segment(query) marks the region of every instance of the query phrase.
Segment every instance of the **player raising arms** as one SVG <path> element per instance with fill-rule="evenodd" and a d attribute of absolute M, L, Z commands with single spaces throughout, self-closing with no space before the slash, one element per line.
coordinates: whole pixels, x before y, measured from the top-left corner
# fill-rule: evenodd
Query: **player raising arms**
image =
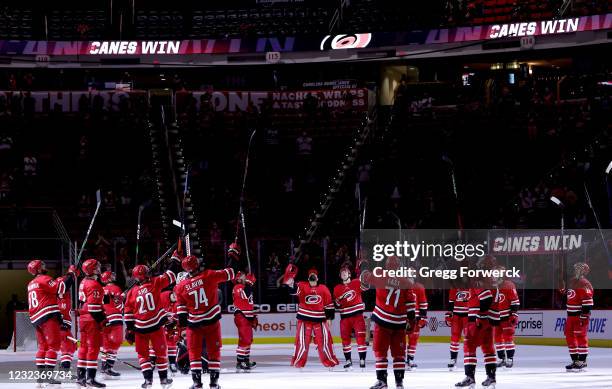
<path fill-rule="evenodd" d="M 168 388 L 172 383 L 172 379 L 168 377 L 168 365 L 167 346 L 164 325 L 167 321 L 167 314 L 161 302 L 161 291 L 175 282 L 176 278 L 174 273 L 169 270 L 162 274 L 154 277 L 150 275 L 150 269 L 144 265 L 136 265 L 132 271 L 132 276 L 136 283 L 134 287 L 128 291 L 125 301 L 124 318 L 127 327 L 125 338 L 130 342 L 134 342 L 142 373 L 145 380 L 141 388 L 146 389 L 151 388 L 153 379 L 153 372 L 149 352 L 150 343 L 156 354 L 156 364 L 162 388 Z"/>
<path fill-rule="evenodd" d="M 210 376 L 210 389 L 219 389 L 218 381 L 220 369 L 221 329 L 220 323 L 221 313 L 221 308 L 218 302 L 218 284 L 235 279 L 235 271 L 231 268 L 226 268 L 222 270 L 215 270 L 205 269 L 202 260 L 190 254 L 182 260 L 182 268 L 191 275 L 176 286 L 175 291 L 177 299 L 177 313 L 181 327 L 186 327 L 187 344 L 193 383 L 191 388 L 196 389 L 202 388 L 201 376 L 202 372 L 202 355 L 203 343 L 205 341 L 208 355 L 208 368 Z"/>
<path fill-rule="evenodd" d="M 236 351 L 237 360 L 236 371 L 249 371 L 257 364 L 254 362 L 250 362 L 250 348 L 253 341 L 253 328 L 257 327 L 258 321 L 253 309 L 253 286 L 255 282 L 255 276 L 251 273 L 246 275 L 242 272 L 238 272 L 234 281 L 236 284 L 233 289 L 232 295 L 235 308 L 234 317 L 234 322 L 238 330 L 238 343 Z"/>
<path fill-rule="evenodd" d="M 565 293 L 566 298 L 567 318 L 565 326 L 565 335 L 572 363 L 566 366 L 566 371 L 580 371 L 587 366 L 586 362 L 588 354 L 588 327 L 591 311 L 594 305 L 593 294 L 593 288 L 590 282 L 586 278 L 590 271 L 588 264 L 581 262 L 574 263 L 574 276 L 570 281 Z"/>
<path fill-rule="evenodd" d="M 101 281 L 104 286 L 104 304 L 103 306 L 107 321 L 103 330 L 102 351 L 101 359 L 102 363 L 102 373 L 105 374 L 105 378 L 110 379 L 116 378 L 121 375 L 113 369 L 118 350 L 123 340 L 123 318 L 122 314 L 124 306 L 123 301 L 123 296 L 121 288 L 115 283 L 116 279 L 115 273 L 110 271 L 104 271 L 100 277 Z"/>
<path fill-rule="evenodd" d="M 514 337 L 516 325 L 518 321 L 518 310 L 520 306 L 520 301 L 517 292 L 516 287 L 512 281 L 501 278 L 497 278 L 498 296 L 498 306 L 500 317 L 499 326 L 494 327 L 495 345 L 497 353 L 498 359 L 497 367 L 501 367 L 512 368 L 515 351 Z M 506 269 L 502 265 L 496 268 L 502 272 Z"/>
<path fill-rule="evenodd" d="M 405 370 L 406 333 L 415 325 L 415 295 L 411 288 L 413 283 L 408 279 L 374 277 L 370 270 L 362 272 L 361 280 L 365 285 L 376 288 L 375 308 L 372 314 L 372 319 L 376 324 L 374 331 L 373 348 L 376 360 L 376 383 L 369 389 L 388 389 L 387 382 L 388 355 L 389 350 L 393 359 L 393 371 L 397 389 L 403 389 L 403 382 Z M 389 270 L 395 270 L 399 268 L 399 260 L 395 257 L 389 257 L 384 267 Z"/>
<path fill-rule="evenodd" d="M 71 283 L 73 279 L 71 274 L 62 280 L 57 281 L 47 274 L 45 262 L 36 259 L 31 261 L 27 267 L 28 272 L 35 277 L 28 284 L 28 302 L 30 319 L 36 330 L 38 349 L 36 355 L 36 367 L 41 374 L 46 370 L 54 370 L 61 344 L 61 335 L 62 317 L 58 303 L 58 295 L 62 296 L 66 291 L 66 282 Z M 41 388 L 45 384 L 53 386 L 61 383 L 51 378 L 44 380 L 41 378 L 37 380 L 37 387 Z M 74 274 L 75 268 L 71 267 L 69 272 Z"/>
<path fill-rule="evenodd" d="M 318 271 L 313 268 L 308 271 L 308 281 L 295 283 L 298 270 L 294 264 L 289 264 L 286 269 L 283 281 L 289 288 L 289 293 L 298 297 L 297 328 L 294 353 L 291 360 L 291 366 L 298 368 L 303 368 L 307 361 L 310 340 L 314 336 L 321 363 L 326 367 L 331 368 L 339 364 L 333 350 L 333 341 L 327 320 L 333 320 L 335 311 L 330 291 L 325 285 L 318 284 Z"/>
<path fill-rule="evenodd" d="M 351 354 L 352 350 L 351 341 L 351 334 L 354 330 L 357 343 L 357 347 L 360 364 L 360 368 L 365 369 L 365 364 L 367 347 L 365 339 L 366 333 L 365 322 L 363 316 L 365 306 L 362 299 L 361 292 L 366 289 L 358 279 L 351 279 L 351 270 L 347 267 L 342 267 L 339 274 L 343 283 L 337 285 L 334 289 L 333 293 L 334 301 L 340 314 L 340 328 L 343 350 L 346 362 L 343 367 L 348 370 L 352 368 L 352 361 Z"/>

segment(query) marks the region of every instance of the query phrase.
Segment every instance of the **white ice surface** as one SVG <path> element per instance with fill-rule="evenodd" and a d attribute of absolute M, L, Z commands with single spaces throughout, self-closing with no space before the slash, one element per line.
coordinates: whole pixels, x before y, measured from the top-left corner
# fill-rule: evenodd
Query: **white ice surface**
<path fill-rule="evenodd" d="M 368 352 L 368 366 L 365 372 L 356 369 L 350 372 L 339 371 L 342 369 L 331 372 L 321 366 L 317 361 L 315 348 L 311 347 L 309 361 L 306 368 L 298 370 L 288 366 L 293 345 L 254 345 L 252 349 L 252 360 L 257 361 L 260 357 L 261 365 L 251 373 L 236 374 L 233 370 L 233 364 L 224 358 L 219 384 L 224 389 L 367 389 L 375 382 L 375 376 L 371 351 Z M 497 389 L 529 388 L 540 389 L 578 388 L 612 388 L 612 350 L 604 348 L 592 348 L 590 352 L 587 371 L 580 373 L 565 373 L 564 366 L 570 361 L 566 347 L 544 346 L 518 346 L 513 370 L 500 369 L 497 375 Z M 445 367 L 448 360 L 448 345 L 432 343 L 419 345 L 416 362 L 420 366 L 414 371 L 406 372 L 404 388 L 451 388 L 463 378 L 463 370 L 461 362 L 455 372 L 449 372 Z M 121 380 L 106 381 L 108 389 L 138 389 L 143 380 L 140 372 L 132 369 L 126 370 L 123 366 Z M 32 360 L 34 353 L 28 352 L 15 353 L 2 351 L 0 355 L 0 366 L 5 366 L 7 362 Z M 174 389 L 187 389 L 192 384 L 190 377 L 178 374 L 173 385 Z M 130 359 L 136 358 L 132 347 L 124 347 L 120 350 L 119 358 Z M 479 353 L 479 364 L 476 376 L 479 387 L 485 375 Z M 232 363 L 235 346 L 228 345 L 223 347 L 223 356 L 231 357 Z M 0 388 L 21 388 L 32 387 L 32 384 L 0 384 Z M 342 350 L 336 345 L 336 355 L 342 360 Z M 390 388 L 394 388 L 392 374 L 389 370 Z M 156 373 L 153 388 L 160 388 Z M 206 389 L 208 377 L 204 375 L 203 380 Z M 63 384 L 64 389 L 73 385 Z"/>

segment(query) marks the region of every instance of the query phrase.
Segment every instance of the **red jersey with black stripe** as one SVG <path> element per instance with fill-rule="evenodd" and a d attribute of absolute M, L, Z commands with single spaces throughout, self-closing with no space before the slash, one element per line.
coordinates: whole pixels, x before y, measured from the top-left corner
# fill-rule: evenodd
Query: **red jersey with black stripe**
<path fill-rule="evenodd" d="M 297 286 L 294 294 L 298 299 L 298 308 L 297 319 L 306 321 L 317 322 L 324 322 L 327 318 L 326 311 L 334 312 L 334 304 L 329 289 L 324 285 L 318 284 L 312 287 L 309 282 L 302 281 L 297 283 Z"/>
<path fill-rule="evenodd" d="M 107 319 L 108 325 L 123 324 L 123 311 L 124 307 L 123 298 L 123 293 L 121 289 L 118 285 L 110 283 L 104 286 L 104 293 L 107 298 L 108 303 L 105 303 L 103 306 L 105 314 Z"/>
<path fill-rule="evenodd" d="M 138 284 L 129 290 L 125 300 L 124 315 L 125 322 L 131 325 L 133 322 L 134 331 L 142 333 L 153 332 L 167 322 L 167 313 L 161 301 L 161 292 L 171 284 L 175 282 L 176 278 L 173 272 L 169 270 L 163 274 L 152 278 L 145 282 Z"/>
<path fill-rule="evenodd" d="M 79 310 L 80 320 L 89 321 L 95 321 L 95 320 L 90 313 L 103 313 L 103 300 L 104 292 L 102 284 L 97 279 L 89 278 L 84 278 L 79 286 L 79 301 L 81 305 Z"/>
<path fill-rule="evenodd" d="M 590 282 L 585 278 L 575 279 L 575 278 L 569 281 L 569 286 L 566 290 L 566 304 L 567 314 L 570 316 L 588 315 L 593 307 L 594 303 L 593 296 L 593 288 Z"/>
<path fill-rule="evenodd" d="M 218 284 L 233 280 L 235 277 L 234 269 L 230 268 L 220 270 L 211 270 L 207 269 L 194 276 L 184 280 L 175 288 L 175 292 L 177 300 L 177 315 L 187 314 L 187 325 L 190 327 L 197 327 L 214 323 L 221 318 L 221 308 L 218 302 Z"/>
<path fill-rule="evenodd" d="M 334 301 L 340 314 L 341 318 L 345 318 L 360 314 L 366 309 L 362 299 L 361 292 L 368 289 L 357 279 L 353 279 L 347 283 L 342 283 L 336 286 L 333 293 Z"/>
<path fill-rule="evenodd" d="M 451 306 L 453 314 L 459 316 L 467 316 L 469 308 L 468 305 L 471 296 L 470 289 L 464 288 L 452 288 L 449 292 L 449 306 Z"/>
<path fill-rule="evenodd" d="M 245 318 L 250 319 L 254 318 L 253 295 L 250 288 L 247 289 L 244 284 L 236 284 L 233 289 L 232 294 L 233 300 L 233 304 L 235 308 L 235 314 L 243 314 Z"/>
<path fill-rule="evenodd" d="M 72 300 L 69 291 L 65 291 L 65 293 L 58 294 L 58 304 L 64 326 L 71 328 L 72 324 L 71 312 L 72 306 Z M 59 277 L 55 280 L 58 282 L 64 282 L 64 277 Z"/>
<path fill-rule="evenodd" d="M 394 329 L 406 327 L 409 318 L 414 318 L 416 303 L 416 298 L 412 289 L 398 289 L 389 287 L 384 289 L 380 288 L 376 289 L 376 298 L 375 307 L 372 314 L 372 319 L 381 326 Z"/>
<path fill-rule="evenodd" d="M 428 309 L 428 302 L 426 292 L 423 284 L 416 282 L 413 287 L 413 291 L 415 295 L 416 312 L 416 316 L 422 318 L 426 318 Z"/>
<path fill-rule="evenodd" d="M 41 324 L 45 321 L 54 316 L 60 318 L 61 315 L 58 303 L 58 294 L 65 294 L 65 285 L 62 281 L 54 280 L 51 276 L 44 274 L 38 274 L 33 280 L 28 283 L 28 298 L 29 314 L 31 322 L 35 325 Z"/>
<path fill-rule="evenodd" d="M 173 291 L 169 290 L 165 290 L 161 292 L 161 303 L 166 311 L 166 315 L 169 321 L 177 321 L 176 314 L 176 299 Z"/>
<path fill-rule="evenodd" d="M 474 321 L 478 318 L 481 319 L 485 319 L 489 318 L 491 305 L 493 301 L 493 295 L 490 289 L 474 288 L 470 288 L 469 292 L 470 296 L 468 303 L 468 318 L 470 321 Z"/>
<path fill-rule="evenodd" d="M 509 318 L 512 312 L 517 312 L 520 306 L 520 302 L 515 284 L 511 281 L 507 280 L 504 280 L 499 287 L 498 294 L 498 306 L 500 317 L 503 320 Z"/>

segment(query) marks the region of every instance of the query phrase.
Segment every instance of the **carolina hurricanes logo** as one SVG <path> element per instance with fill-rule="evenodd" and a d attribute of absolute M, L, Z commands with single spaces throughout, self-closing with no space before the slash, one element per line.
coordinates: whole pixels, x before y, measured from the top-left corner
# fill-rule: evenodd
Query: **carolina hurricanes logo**
<path fill-rule="evenodd" d="M 307 295 L 305 298 L 305 303 L 311 305 L 319 304 L 323 301 L 322 300 L 321 296 L 317 295 Z"/>
<path fill-rule="evenodd" d="M 325 36 L 321 42 L 320 46 L 320 50 L 333 49 L 333 50 L 340 49 L 346 49 L 363 48 L 367 47 L 370 42 L 372 37 L 372 33 L 358 33 L 356 34 L 342 34 L 334 36 L 329 35 Z M 328 48 L 326 46 L 326 42 L 331 38 Z"/>
<path fill-rule="evenodd" d="M 568 299 L 572 299 L 576 297 L 576 293 L 575 290 L 571 289 L 568 289 L 567 292 L 567 297 Z"/>
<path fill-rule="evenodd" d="M 460 291 L 456 293 L 456 301 L 463 302 L 465 302 L 469 301 L 470 297 L 470 292 L 468 291 Z"/>
<path fill-rule="evenodd" d="M 497 295 L 497 302 L 499 302 L 500 303 L 505 301 L 506 299 L 504 294 L 500 292 Z"/>
<path fill-rule="evenodd" d="M 350 290 L 346 292 L 339 298 L 341 299 L 345 299 L 349 302 L 353 300 L 356 296 L 356 295 L 355 291 L 351 290 Z"/>

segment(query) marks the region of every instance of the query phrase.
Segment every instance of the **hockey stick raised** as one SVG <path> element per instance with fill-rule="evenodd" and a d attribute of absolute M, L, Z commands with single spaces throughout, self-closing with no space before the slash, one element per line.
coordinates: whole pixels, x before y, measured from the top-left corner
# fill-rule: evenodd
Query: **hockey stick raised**
<path fill-rule="evenodd" d="M 95 211 L 90 223 L 84 239 L 83 241 L 75 262 L 77 268 L 80 266 L 81 258 L 88 239 L 92 229 L 98 213 L 101 205 L 101 192 L 99 188 L 96 192 L 96 200 L 97 202 Z"/>

